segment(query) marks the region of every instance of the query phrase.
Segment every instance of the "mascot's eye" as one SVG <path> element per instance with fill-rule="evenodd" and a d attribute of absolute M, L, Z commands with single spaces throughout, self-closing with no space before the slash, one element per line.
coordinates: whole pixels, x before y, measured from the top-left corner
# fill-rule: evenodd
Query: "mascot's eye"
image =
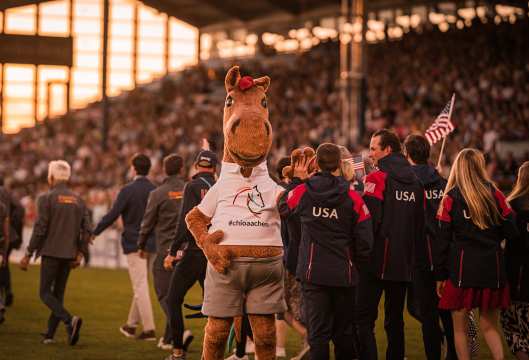
<path fill-rule="evenodd" d="M 267 108 L 267 99 L 266 97 L 261 100 L 261 105 L 265 108 Z"/>
<path fill-rule="evenodd" d="M 225 102 L 225 106 L 228 107 L 232 106 L 234 101 L 232 97 L 230 96 L 228 96 Z"/>

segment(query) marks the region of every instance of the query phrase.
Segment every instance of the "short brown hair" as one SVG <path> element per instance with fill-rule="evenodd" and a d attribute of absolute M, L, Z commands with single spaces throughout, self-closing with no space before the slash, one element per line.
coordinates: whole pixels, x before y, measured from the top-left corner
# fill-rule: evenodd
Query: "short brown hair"
<path fill-rule="evenodd" d="M 411 134 L 405 139 L 404 146 L 406 153 L 413 162 L 417 164 L 427 164 L 430 154 L 430 145 L 428 141 L 424 136 L 416 134 Z"/>
<path fill-rule="evenodd" d="M 166 174 L 166 175 L 171 176 L 179 174 L 183 166 L 183 158 L 180 156 L 175 154 L 171 154 L 167 156 L 166 156 L 163 161 L 163 167 Z"/>
<path fill-rule="evenodd" d="M 319 168 L 323 171 L 327 171 L 332 172 L 339 168 L 341 160 L 341 153 L 340 149 L 337 145 L 330 143 L 323 143 L 317 148 L 316 155 L 316 160 Z"/>
<path fill-rule="evenodd" d="M 395 132 L 391 130 L 387 129 L 381 129 L 372 134 L 372 138 L 379 136 L 380 138 L 380 146 L 382 150 L 386 149 L 389 145 L 392 153 L 401 153 L 401 144 L 399 139 Z"/>

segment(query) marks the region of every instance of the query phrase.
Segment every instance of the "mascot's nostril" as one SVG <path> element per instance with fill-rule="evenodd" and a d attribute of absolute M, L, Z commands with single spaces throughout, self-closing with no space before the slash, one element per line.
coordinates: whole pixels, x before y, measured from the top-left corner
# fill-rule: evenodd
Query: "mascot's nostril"
<path fill-rule="evenodd" d="M 234 135 L 237 128 L 240 124 L 240 118 L 236 119 L 235 119 L 231 127 L 231 131 Z"/>
<path fill-rule="evenodd" d="M 270 124 L 266 122 L 265 123 L 265 129 L 268 137 L 269 135 L 270 137 Z"/>

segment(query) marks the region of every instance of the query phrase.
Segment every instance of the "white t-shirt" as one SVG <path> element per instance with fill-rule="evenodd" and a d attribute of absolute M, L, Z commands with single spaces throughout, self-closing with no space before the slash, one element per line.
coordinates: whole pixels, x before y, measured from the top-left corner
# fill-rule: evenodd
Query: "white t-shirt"
<path fill-rule="evenodd" d="M 220 244 L 225 245 L 247 245 L 270 246 L 282 246 L 280 227 L 280 218 L 276 202 L 278 196 L 284 189 L 270 178 L 265 161 L 253 169 L 252 174 L 249 178 L 243 177 L 240 172 L 240 166 L 234 163 L 223 162 L 219 179 L 207 193 L 198 206 L 199 210 L 205 215 L 212 218 L 209 233 L 219 230 L 224 231 L 224 237 Z"/>

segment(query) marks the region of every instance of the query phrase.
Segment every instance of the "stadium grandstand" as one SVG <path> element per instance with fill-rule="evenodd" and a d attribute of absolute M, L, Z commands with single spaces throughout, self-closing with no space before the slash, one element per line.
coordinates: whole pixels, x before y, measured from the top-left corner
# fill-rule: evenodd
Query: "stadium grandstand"
<path fill-rule="evenodd" d="M 421 132 L 428 128 L 454 92 L 457 96 L 452 120 L 457 128 L 447 141 L 444 164 L 449 166 L 458 150 L 466 146 L 478 147 L 487 153 L 489 171 L 500 184 L 510 187 L 520 162 L 529 159 L 529 16 L 528 1 L 435 1 L 403 0 L 285 1 L 275 0 L 243 1 L 155 0 L 67 0 L 49 1 L 5 0 L 0 3 L 1 116 L 3 129 L 0 170 L 8 187 L 23 198 L 30 220 L 35 214 L 34 198 L 46 188 L 47 161 L 63 157 L 72 164 L 74 188 L 86 197 L 96 219 L 108 209 L 118 187 L 126 181 L 126 169 L 115 164 L 125 164 L 135 152 L 144 151 L 154 160 L 153 179 L 161 180 L 161 158 L 174 151 L 191 160 L 200 147 L 201 139 L 207 138 L 218 152 L 223 148 L 220 118 L 224 95 L 223 82 L 226 69 L 234 63 L 242 64 L 243 73 L 271 75 L 270 105 L 275 138 L 270 160 L 272 164 L 296 146 L 330 141 L 346 145 L 358 153 L 366 150 L 370 134 L 381 127 L 393 127 L 402 138 L 413 132 Z M 440 153 L 437 145 L 433 155 Z"/>

